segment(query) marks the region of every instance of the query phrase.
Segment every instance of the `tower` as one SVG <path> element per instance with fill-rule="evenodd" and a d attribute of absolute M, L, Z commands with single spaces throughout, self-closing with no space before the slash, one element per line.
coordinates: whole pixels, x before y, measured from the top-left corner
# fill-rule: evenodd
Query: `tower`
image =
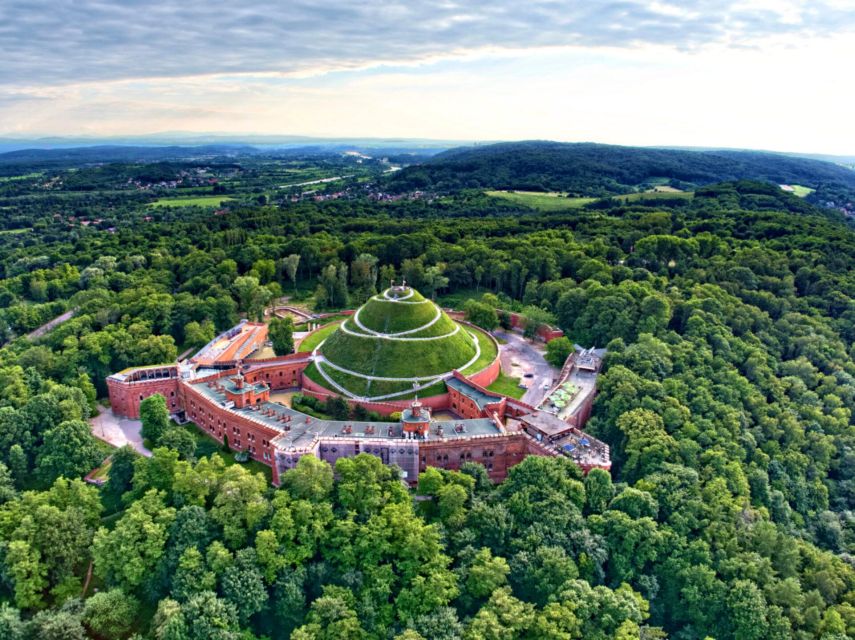
<path fill-rule="evenodd" d="M 429 432 L 429 427 L 431 420 L 430 409 L 422 405 L 417 396 L 409 408 L 402 411 L 402 427 L 405 437 L 418 438 L 425 438 Z"/>

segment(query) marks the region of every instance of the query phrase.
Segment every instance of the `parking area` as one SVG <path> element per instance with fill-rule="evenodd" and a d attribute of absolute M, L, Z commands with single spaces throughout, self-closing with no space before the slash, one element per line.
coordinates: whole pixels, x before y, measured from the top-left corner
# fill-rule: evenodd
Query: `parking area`
<path fill-rule="evenodd" d="M 521 400 L 536 407 L 539 404 L 559 374 L 559 370 L 547 363 L 544 357 L 545 349 L 541 344 L 529 342 L 519 334 L 514 332 L 497 332 L 495 336 L 505 343 L 500 345 L 500 356 L 502 369 L 505 374 L 515 378 L 520 378 L 522 384 L 526 384 L 527 389 Z"/>

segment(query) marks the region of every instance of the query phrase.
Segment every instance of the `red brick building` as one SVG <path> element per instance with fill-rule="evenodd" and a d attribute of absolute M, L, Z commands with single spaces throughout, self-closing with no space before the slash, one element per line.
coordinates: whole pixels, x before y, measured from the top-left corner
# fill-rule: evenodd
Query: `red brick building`
<path fill-rule="evenodd" d="M 273 468 L 273 482 L 278 485 L 280 474 L 295 465 L 301 456 L 310 454 L 333 464 L 339 458 L 367 452 L 401 468 L 403 476 L 413 484 L 428 466 L 457 470 L 467 461 L 482 463 L 494 481 L 503 480 L 510 468 L 529 455 L 569 455 L 586 471 L 593 467 L 610 468 L 608 447 L 578 430 L 578 420 L 563 422 L 554 416 L 542 419 L 542 412 L 522 402 L 487 390 L 479 382 L 490 383 L 498 374 L 498 358 L 484 369 L 468 377 L 456 371 L 446 381 L 447 393 L 417 401 L 365 402 L 348 398 L 350 404 L 363 404 L 367 409 L 387 415 L 400 410 L 401 420 L 394 422 L 380 421 L 320 420 L 270 400 L 271 391 L 296 388 L 322 399 L 335 394 L 302 375 L 314 357 L 307 353 L 249 361 L 232 365 L 232 357 L 244 348 L 222 340 L 211 342 L 225 360 L 213 358 L 210 344 L 203 363 L 134 368 L 109 376 L 106 380 L 114 413 L 138 419 L 140 401 L 157 392 L 165 397 L 171 413 L 190 420 L 211 437 Z M 258 335 L 256 330 L 233 331 L 230 340 L 247 345 Z M 548 423 L 559 429 L 561 437 L 545 437 L 536 427 Z M 459 418 L 434 420 L 433 411 L 448 410 Z"/>

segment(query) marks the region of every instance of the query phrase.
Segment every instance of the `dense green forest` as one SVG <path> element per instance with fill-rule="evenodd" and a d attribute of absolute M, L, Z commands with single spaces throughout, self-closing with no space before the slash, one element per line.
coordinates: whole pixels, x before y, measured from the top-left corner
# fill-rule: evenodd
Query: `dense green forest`
<path fill-rule="evenodd" d="M 462 188 L 501 189 L 568 192 L 578 196 L 602 196 L 628 193 L 652 181 L 662 181 L 683 189 L 718 182 L 744 179 L 768 181 L 778 184 L 801 184 L 819 191 L 816 197 L 825 199 L 842 189 L 846 194 L 842 202 L 855 200 L 855 171 L 830 163 L 805 158 L 760 152 L 723 150 L 701 151 L 630 147 L 585 143 L 565 143 L 533 141 L 508 143 L 453 149 L 437 155 L 427 162 L 409 167 L 390 178 L 390 188 L 399 191 L 419 190 L 452 191 Z"/>
<path fill-rule="evenodd" d="M 841 640 L 855 635 L 855 272 L 855 232 L 844 217 L 761 182 L 731 181 L 696 188 L 694 199 L 620 203 L 606 199 L 575 210 L 543 213 L 483 195 L 467 177 L 441 197 L 381 202 L 358 196 L 326 202 L 242 199 L 227 208 L 147 208 L 148 193 L 100 187 L 87 192 L 51 189 L 44 175 L 0 183 L 5 230 L 0 235 L 0 495 L 0 637 L 15 640 L 141 637 L 155 640 L 350 639 L 592 639 Z M 210 447 L 161 446 L 150 459 L 116 450 L 107 483 L 100 490 L 81 480 L 106 454 L 85 423 L 105 396 L 104 376 L 125 366 L 167 362 L 286 293 L 320 309 L 363 303 L 377 284 L 368 263 L 383 277 L 403 276 L 419 290 L 455 307 L 474 297 L 556 324 L 576 343 L 609 347 L 589 431 L 612 446 L 613 470 L 582 475 L 567 459 L 527 458 L 500 486 L 490 484 L 481 466 L 468 463 L 461 472 L 427 471 L 414 492 L 371 455 L 341 460 L 335 468 L 305 457 L 276 490 L 248 467 L 230 464 Z M 619 192 L 606 169 L 587 183 L 592 191 Z M 39 338 L 25 335 L 65 311 L 72 316 Z M 74 224 L 80 216 L 103 217 L 108 224 Z"/>

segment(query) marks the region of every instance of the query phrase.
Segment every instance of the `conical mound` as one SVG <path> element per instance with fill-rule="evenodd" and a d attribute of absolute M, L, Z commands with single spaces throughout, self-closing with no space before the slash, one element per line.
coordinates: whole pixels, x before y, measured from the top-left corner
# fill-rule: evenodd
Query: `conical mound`
<path fill-rule="evenodd" d="M 434 303 L 410 288 L 395 287 L 373 297 L 342 324 L 321 346 L 316 364 L 329 383 L 329 378 L 345 390 L 360 397 L 381 395 L 409 390 L 415 386 L 429 384 L 432 379 L 465 367 L 476 360 L 479 353 L 478 340 L 466 327 L 455 322 Z"/>

